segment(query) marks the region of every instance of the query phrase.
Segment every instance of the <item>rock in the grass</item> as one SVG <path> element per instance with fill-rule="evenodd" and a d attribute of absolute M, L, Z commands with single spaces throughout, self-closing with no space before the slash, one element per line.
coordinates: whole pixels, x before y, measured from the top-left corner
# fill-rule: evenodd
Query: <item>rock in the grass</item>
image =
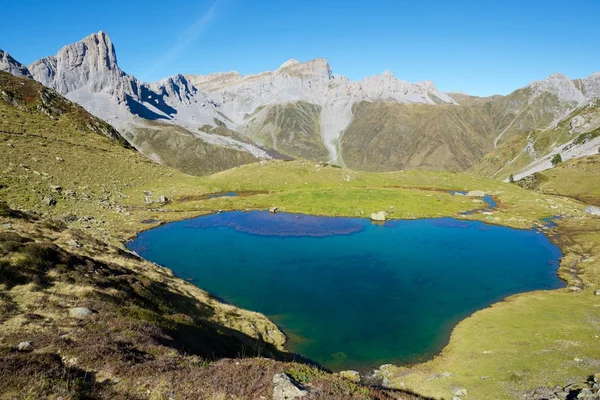
<path fill-rule="evenodd" d="M 54 206 L 58 203 L 57 202 L 55 198 L 51 196 L 48 196 L 43 198 L 42 203 L 48 206 Z"/>
<path fill-rule="evenodd" d="M 270 213 L 276 213 L 278 211 L 278 207 L 271 207 L 269 210 Z"/>
<path fill-rule="evenodd" d="M 598 289 L 594 291 L 595 296 L 596 295 L 600 295 L 600 289 Z"/>
<path fill-rule="evenodd" d="M 293 400 L 304 396 L 309 393 L 301 385 L 297 383 L 287 375 L 283 373 L 279 373 L 274 375 L 273 380 L 273 400 Z"/>
<path fill-rule="evenodd" d="M 59 193 L 62 191 L 62 187 L 58 185 L 56 185 L 50 184 L 49 187 L 50 187 L 52 191 Z"/>
<path fill-rule="evenodd" d="M 81 244 L 75 240 L 73 239 L 70 240 L 65 243 L 67 244 L 73 248 L 80 248 L 81 246 Z"/>
<path fill-rule="evenodd" d="M 583 388 L 579 393 L 577 396 L 577 399 L 594 399 L 598 397 L 595 397 L 593 391 L 588 388 Z"/>
<path fill-rule="evenodd" d="M 376 221 L 385 221 L 387 216 L 387 213 L 384 211 L 379 211 L 379 212 L 371 214 L 371 220 Z"/>
<path fill-rule="evenodd" d="M 592 215 L 600 216 L 600 207 L 593 206 L 589 206 L 585 208 L 584 211 L 585 212 Z"/>
<path fill-rule="evenodd" d="M 84 319 L 88 317 L 93 314 L 93 311 L 85 307 L 76 307 L 70 309 L 69 312 L 70 317 L 80 319 Z"/>
<path fill-rule="evenodd" d="M 339 372 L 340 377 L 357 383 L 360 382 L 361 378 L 359 372 L 352 370 L 345 370 L 347 371 L 343 371 Z"/>
<path fill-rule="evenodd" d="M 17 350 L 23 352 L 29 351 L 32 350 L 32 346 L 31 342 L 27 341 L 23 341 L 25 342 L 20 342 L 17 346 Z"/>
<path fill-rule="evenodd" d="M 159 202 L 162 203 L 167 203 L 169 200 L 166 196 L 162 195 L 159 198 Z"/>
<path fill-rule="evenodd" d="M 451 389 L 451 392 L 453 396 L 467 396 L 467 389 L 459 387 L 455 387 Z"/>
<path fill-rule="evenodd" d="M 485 196 L 485 192 L 478 190 L 473 190 L 475 191 L 471 191 L 467 192 L 467 196 L 472 197 L 481 197 Z"/>

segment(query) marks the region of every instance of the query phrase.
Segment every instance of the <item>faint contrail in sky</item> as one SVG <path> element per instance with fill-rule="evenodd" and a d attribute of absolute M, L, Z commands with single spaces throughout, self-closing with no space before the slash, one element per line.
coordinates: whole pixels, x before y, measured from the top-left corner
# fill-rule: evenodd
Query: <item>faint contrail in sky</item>
<path fill-rule="evenodd" d="M 204 14 L 193 23 L 187 27 L 183 34 L 178 39 L 174 45 L 156 62 L 141 75 L 141 79 L 145 80 L 151 76 L 157 71 L 170 62 L 186 48 L 190 44 L 196 40 L 204 31 L 213 19 L 216 13 L 216 9 L 221 0 L 216 0 Z"/>

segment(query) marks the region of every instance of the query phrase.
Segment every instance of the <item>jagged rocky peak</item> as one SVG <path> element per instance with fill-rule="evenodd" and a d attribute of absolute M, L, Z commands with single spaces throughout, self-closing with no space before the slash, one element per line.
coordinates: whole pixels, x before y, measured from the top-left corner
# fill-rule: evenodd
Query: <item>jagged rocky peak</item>
<path fill-rule="evenodd" d="M 294 65 L 300 64 L 300 62 L 298 60 L 294 59 L 290 59 L 282 64 L 278 69 L 279 70 L 281 70 Z"/>
<path fill-rule="evenodd" d="M 228 72 L 222 72 L 212 73 L 204 75 L 187 74 L 183 76 L 197 88 L 197 89 L 205 91 L 213 91 L 218 90 L 226 86 L 237 82 L 243 78 L 243 75 L 236 71 L 232 71 Z"/>
<path fill-rule="evenodd" d="M 153 83 L 149 84 L 149 88 L 158 94 L 169 97 L 172 96 L 176 96 L 180 102 L 190 103 L 191 99 L 196 92 L 196 88 L 188 81 L 184 75 L 179 74 L 172 76 Z"/>
<path fill-rule="evenodd" d="M 19 77 L 23 77 L 32 78 L 29 70 L 24 65 L 17 61 L 9 54 L 1 49 L 0 50 L 0 71 L 7 72 L 15 76 Z"/>
<path fill-rule="evenodd" d="M 118 66 L 115 49 L 106 32 L 101 31 L 90 35 L 80 41 L 63 47 L 56 56 L 46 57 L 31 64 L 29 68 L 34 78 L 40 82 L 55 89 L 62 94 L 66 94 L 87 85 L 91 85 L 90 90 L 99 92 L 106 89 L 110 91 L 115 87 L 119 86 L 116 80 L 125 75 Z"/>
<path fill-rule="evenodd" d="M 318 58 L 302 63 L 293 59 L 286 62 L 275 72 L 278 73 L 286 73 L 292 75 L 322 77 L 330 80 L 333 79 L 332 69 L 326 59 L 322 58 Z"/>
<path fill-rule="evenodd" d="M 561 73 L 554 73 L 542 80 L 532 82 L 527 87 L 534 90 L 534 95 L 538 95 L 546 92 L 551 93 L 557 96 L 559 100 L 572 103 L 581 104 L 586 101 L 584 94 L 578 89 L 574 82 L 569 79 L 568 77 Z"/>

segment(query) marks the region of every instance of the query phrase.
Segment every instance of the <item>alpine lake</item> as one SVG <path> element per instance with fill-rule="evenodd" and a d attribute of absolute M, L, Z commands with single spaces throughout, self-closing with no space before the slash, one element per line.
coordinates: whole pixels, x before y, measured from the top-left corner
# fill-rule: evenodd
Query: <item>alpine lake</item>
<path fill-rule="evenodd" d="M 186 279 L 229 303 L 265 314 L 288 335 L 287 348 L 334 371 L 347 369 L 366 370 L 390 363 L 400 365 L 425 361 L 440 351 L 448 342 L 452 329 L 460 320 L 513 294 L 536 290 L 549 290 L 565 286 L 556 274 L 562 252 L 537 230 L 521 230 L 450 218 L 406 220 L 390 220 L 383 223 L 373 223 L 366 219 L 301 215 L 263 211 L 218 213 L 166 224 L 139 234 L 128 246 L 144 258 L 169 268 L 179 277 Z M 496 205 L 487 198 L 489 208 Z"/>

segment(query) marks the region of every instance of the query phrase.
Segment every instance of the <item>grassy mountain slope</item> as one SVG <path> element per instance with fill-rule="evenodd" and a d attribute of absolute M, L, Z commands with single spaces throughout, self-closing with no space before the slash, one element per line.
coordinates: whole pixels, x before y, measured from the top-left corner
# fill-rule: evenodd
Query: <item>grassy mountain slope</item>
<path fill-rule="evenodd" d="M 247 129 L 249 136 L 275 150 L 292 157 L 321 161 L 327 161 L 329 154 L 322 141 L 319 127 L 321 107 L 317 105 L 301 101 L 280 105 L 276 105 L 260 110 L 258 114 L 248 125 Z"/>
<path fill-rule="evenodd" d="M 521 125 L 525 128 L 520 132 L 512 132 L 509 139 L 502 137 L 503 140 L 499 146 L 470 168 L 472 172 L 505 180 L 510 174 L 519 172 L 530 164 L 556 149 L 564 149 L 566 144 L 571 141 L 578 145 L 598 135 L 596 132 L 600 126 L 600 103 L 593 102 L 585 106 L 575 109 L 567 115 L 558 123 L 550 127 L 544 126 L 547 121 L 542 124 L 532 125 Z M 527 126 L 533 129 L 528 131 Z"/>
<path fill-rule="evenodd" d="M 257 161 L 256 157 L 246 152 L 216 145 L 205 142 L 197 138 L 190 132 L 180 126 L 154 122 L 147 128 L 135 128 L 135 133 L 128 138 L 141 152 L 158 161 L 173 168 L 192 175 L 205 175 L 228 169 L 240 165 Z"/>
<path fill-rule="evenodd" d="M 519 184 L 544 193 L 553 194 L 558 194 L 574 198 L 588 204 L 600 206 L 600 155 L 594 155 L 576 159 L 572 159 L 560 164 L 554 168 L 534 175 L 518 182 Z"/>
<path fill-rule="evenodd" d="M 340 146 L 344 161 L 349 168 L 372 171 L 409 169 L 430 169 L 460 171 L 465 170 L 492 149 L 491 142 L 495 134 L 491 119 L 481 107 L 475 106 L 465 107 L 461 106 L 439 105 L 433 106 L 425 105 L 381 103 L 370 103 L 364 102 L 354 106 L 354 119 L 342 136 Z"/>

